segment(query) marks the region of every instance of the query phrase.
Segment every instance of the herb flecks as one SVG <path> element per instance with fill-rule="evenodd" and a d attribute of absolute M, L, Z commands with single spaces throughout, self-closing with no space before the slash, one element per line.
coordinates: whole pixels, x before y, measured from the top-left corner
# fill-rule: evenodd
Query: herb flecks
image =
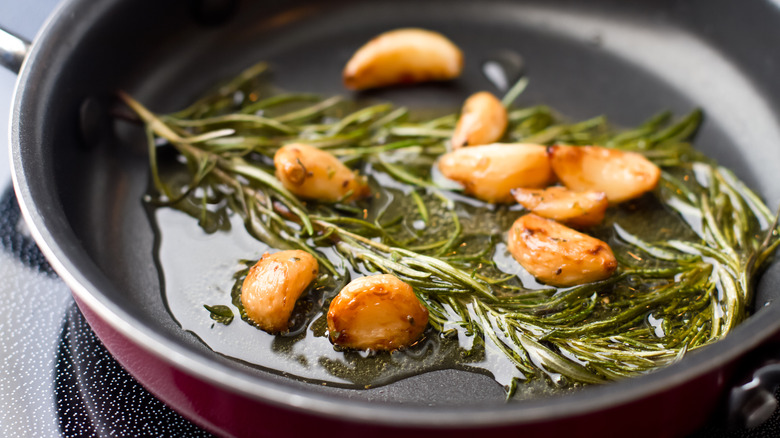
<path fill-rule="evenodd" d="M 450 337 L 457 327 L 461 336 L 471 336 L 504 355 L 517 367 L 518 376 L 507 389 L 512 394 L 520 380 L 546 378 L 557 384 L 595 383 L 642 374 L 680 359 L 684 354 L 721 338 L 747 316 L 755 280 L 779 244 L 776 218 L 757 196 L 726 169 L 705 158 L 688 144 L 703 117 L 698 110 L 675 122 L 664 112 L 629 130 L 615 130 L 603 115 L 572 124 L 545 106 L 514 108 L 513 103 L 528 83 L 523 79 L 502 100 L 509 109 L 509 126 L 502 141 L 596 145 L 638 152 L 663 168 L 661 185 L 654 193 L 628 205 L 611 208 L 605 224 L 590 231 L 610 240 L 619 261 L 618 273 L 604 281 L 561 289 L 525 285 L 514 271 L 506 272 L 500 261 L 505 232 L 520 212 L 464 199 L 456 189 L 436 179 L 430 168 L 442 152 L 458 118 L 454 113 L 423 120 L 406 110 L 386 103 L 365 106 L 339 97 L 322 98 L 309 94 L 272 92 L 263 77 L 268 67 L 260 63 L 178 113 L 158 116 L 124 93 L 119 95 L 145 121 L 155 202 L 177 208 L 195 217 L 208 233 L 221 229 L 227 210 L 240 214 L 252 236 L 277 249 L 301 248 L 315 256 L 331 282 L 325 298 L 334 296 L 349 274 L 392 273 L 411 285 L 429 311 L 431 326 Z M 387 183 L 376 187 L 376 197 L 356 204 L 301 202 L 275 179 L 272 158 L 278 147 L 298 141 L 330 151 L 347 164 Z M 162 171 L 158 156 L 160 142 L 172 146 L 186 164 L 187 177 Z M 648 218 L 648 226 L 627 229 L 624 219 L 643 216 L 655 211 L 673 225 L 669 233 Z M 228 324 L 234 314 L 225 306 L 206 306 L 214 320 Z M 234 304 L 240 309 L 240 286 L 232 294 Z M 321 248 L 333 249 L 326 258 Z"/>
<path fill-rule="evenodd" d="M 217 322 L 225 325 L 229 325 L 234 319 L 234 315 L 232 311 L 228 306 L 224 305 L 216 305 L 214 306 L 204 305 L 204 308 L 210 312 L 210 318 Z"/>

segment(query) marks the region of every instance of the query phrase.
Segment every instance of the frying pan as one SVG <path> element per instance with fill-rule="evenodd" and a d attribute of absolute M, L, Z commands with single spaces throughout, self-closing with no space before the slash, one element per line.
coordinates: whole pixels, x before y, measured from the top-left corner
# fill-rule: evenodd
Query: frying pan
<path fill-rule="evenodd" d="M 775 176 L 780 163 L 780 50 L 780 5 L 770 0 L 731 1 L 725 0 L 458 1 L 278 1 L 186 0 L 162 2 L 72 0 L 59 7 L 33 43 L 20 70 L 11 123 L 13 178 L 20 205 L 36 241 L 61 277 L 69 284 L 82 311 L 110 352 L 152 393 L 198 424 L 222 436 L 261 436 L 370 433 L 375 436 L 472 435 L 476 433 L 663 436 L 686 434 L 704 422 L 724 402 L 732 386 L 732 415 L 752 425 L 774 406 L 766 395 L 776 374 L 753 357 L 762 347 L 771 347 L 780 330 L 780 308 L 774 303 L 780 293 L 780 267 L 774 263 L 759 280 L 754 314 L 726 338 L 652 374 L 568 394 L 505 404 L 499 387 L 484 375 L 455 370 L 439 370 L 366 391 L 325 387 L 270 372 L 214 353 L 194 336 L 180 328 L 166 310 L 159 273 L 153 262 L 154 231 L 141 201 L 149 179 L 141 129 L 110 117 L 119 88 L 160 113 L 180 109 L 212 84 L 263 58 L 274 66 L 276 84 L 288 90 L 341 94 L 340 70 L 349 55 L 371 36 L 391 28 L 417 26 L 437 30 L 451 37 L 466 53 L 465 75 L 452 83 L 371 92 L 367 96 L 414 107 L 434 103 L 456 108 L 469 93 L 493 87 L 480 68 L 498 50 L 521 53 L 531 85 L 520 104 L 546 103 L 575 119 L 606 113 L 617 125 L 634 125 L 663 108 L 680 114 L 699 106 L 708 116 L 697 137 L 697 147 L 729 166 L 774 207 L 780 198 Z M 11 67 L 27 51 L 22 43 L 16 56 L 3 56 Z M 739 376 L 756 377 L 750 386 L 739 386 Z"/>

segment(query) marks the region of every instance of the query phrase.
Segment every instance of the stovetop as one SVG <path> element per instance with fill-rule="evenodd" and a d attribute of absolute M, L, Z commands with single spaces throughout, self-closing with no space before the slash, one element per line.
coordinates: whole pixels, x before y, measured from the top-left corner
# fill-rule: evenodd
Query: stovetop
<path fill-rule="evenodd" d="M 6 280 L 0 290 L 0 305 L 4 310 L 0 323 L 0 436 L 37 437 L 58 436 L 79 437 L 129 436 L 136 437 L 206 437 L 210 435 L 172 411 L 141 387 L 109 354 L 89 327 L 72 298 L 68 289 L 52 270 L 25 231 L 12 190 L 7 189 L 0 199 L 0 241 L 4 250 L 0 253 L 0 276 Z"/>
<path fill-rule="evenodd" d="M 55 274 L 27 232 L 11 187 L 7 146 L 8 130 L 7 123 L 16 76 L 0 68 L 0 217 L 0 363 L 0 437 L 102 437 L 106 436 L 157 437 L 206 437 L 210 435 L 171 410 L 145 390 L 111 357 L 89 327 L 76 306 L 68 288 Z M 31 40 L 44 20 L 57 4 L 57 0 L 0 1 L 0 26 Z"/>
<path fill-rule="evenodd" d="M 0 297 L 0 437 L 88 437 L 121 436 L 199 437 L 210 435 L 177 414 L 147 392 L 112 358 L 89 327 L 76 306 L 68 288 L 54 273 L 27 232 L 14 197 L 10 182 L 9 157 L 2 150 L 6 148 L 8 136 L 6 122 L 0 124 Z M 0 1 L 0 25 L 31 40 L 46 17 L 56 5 L 57 0 Z M 780 437 L 780 415 L 776 413 L 772 419 L 759 428 L 729 433 L 715 422 L 696 433 L 694 437 Z M 16 78 L 14 74 L 0 69 L 0 121 L 8 120 L 9 107 Z"/>

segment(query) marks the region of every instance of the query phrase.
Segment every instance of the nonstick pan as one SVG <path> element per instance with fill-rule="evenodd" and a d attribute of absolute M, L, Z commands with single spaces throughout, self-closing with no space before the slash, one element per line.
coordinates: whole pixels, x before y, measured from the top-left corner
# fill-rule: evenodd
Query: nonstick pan
<path fill-rule="evenodd" d="M 730 388 L 735 388 L 731 412 L 737 421 L 755 425 L 771 407 L 772 367 L 761 367 L 762 348 L 770 348 L 780 329 L 780 308 L 773 304 L 780 293 L 780 267 L 774 263 L 759 281 L 753 315 L 725 339 L 653 374 L 558 396 L 505 404 L 501 388 L 485 375 L 444 369 L 365 391 L 325 387 L 264 370 L 218 355 L 176 324 L 166 309 L 158 270 L 153 262 L 155 234 L 142 201 L 149 179 L 142 129 L 112 117 L 117 90 L 124 90 L 159 113 L 180 109 L 212 84 L 262 59 L 274 65 L 275 81 L 283 89 L 343 95 L 339 71 L 352 52 L 370 37 L 388 29 L 415 26 L 438 30 L 464 48 L 466 66 L 463 77 L 451 83 L 372 92 L 365 96 L 415 107 L 432 103 L 454 109 L 473 91 L 495 87 L 482 72 L 483 63 L 500 53 L 519 53 L 531 85 L 521 99 L 522 104 L 546 103 L 574 119 L 604 114 L 619 125 L 634 125 L 663 108 L 681 114 L 700 106 L 707 116 L 695 144 L 732 169 L 774 207 L 780 199 L 777 171 L 780 166 L 780 5 L 769 0 L 506 1 L 274 1 L 186 0 L 162 2 L 72 0 L 60 7 L 33 43 L 20 70 L 11 123 L 13 178 L 20 205 L 37 242 L 62 278 L 69 284 L 84 314 L 113 355 L 152 393 L 203 427 L 224 436 L 290 436 L 370 433 L 375 436 L 472 435 L 477 432 L 513 434 L 671 436 L 689 433 L 726 403 Z M 759 368 L 752 386 L 739 387 L 740 378 Z M 12 66 L 23 54 L 3 58 Z"/>

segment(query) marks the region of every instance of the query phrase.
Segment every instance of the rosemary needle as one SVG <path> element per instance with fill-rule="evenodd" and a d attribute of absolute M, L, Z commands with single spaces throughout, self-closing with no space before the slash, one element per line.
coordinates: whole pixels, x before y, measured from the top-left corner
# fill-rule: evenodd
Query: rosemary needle
<path fill-rule="evenodd" d="M 605 281 L 568 288 L 529 288 L 500 262 L 503 229 L 479 230 L 474 224 L 497 227 L 518 212 L 491 209 L 434 183 L 429 171 L 458 120 L 455 113 L 415 122 L 415 113 L 387 102 L 366 106 L 339 97 L 321 98 L 311 94 L 271 93 L 261 84 L 268 65 L 260 62 L 176 114 L 157 115 L 123 92 L 119 95 L 145 122 L 150 155 L 153 201 L 186 211 L 207 228 L 227 207 L 243 217 L 250 233 L 270 246 L 297 247 L 313 253 L 331 276 L 331 297 L 347 277 L 346 264 L 357 273 L 389 272 L 408 282 L 429 310 L 434 328 L 456 323 L 488 347 L 504 354 L 519 370 L 508 390 L 510 396 L 525 379 L 544 378 L 560 385 L 601 382 L 645 373 L 680 359 L 687 352 L 723 337 L 747 316 L 755 280 L 780 242 L 775 215 L 734 174 L 691 149 L 690 142 L 703 117 L 698 109 L 676 122 L 664 111 L 634 129 L 615 130 L 603 115 L 572 124 L 547 107 L 513 108 L 513 104 L 529 83 L 524 77 L 509 90 L 502 103 L 509 109 L 508 140 L 546 143 L 593 144 L 640 152 L 663 168 L 662 181 L 655 193 L 627 209 L 611 208 L 603 234 L 614 241 L 620 266 L 617 274 Z M 393 221 L 379 221 L 390 207 L 375 208 L 370 202 L 330 205 L 299 201 L 274 178 L 271 163 L 275 149 L 294 141 L 329 149 L 346 162 L 394 184 L 378 188 L 377 196 L 394 199 Z M 156 149 L 161 142 L 170 144 L 187 164 L 189 181 L 164 176 Z M 671 230 L 629 225 L 660 205 Z M 208 308 L 218 322 L 232 319 L 224 309 Z M 235 99 L 238 91 L 252 92 L 253 99 Z M 648 316 L 662 323 L 653 330 Z M 332 250 L 327 258 L 321 251 L 324 247 Z"/>

